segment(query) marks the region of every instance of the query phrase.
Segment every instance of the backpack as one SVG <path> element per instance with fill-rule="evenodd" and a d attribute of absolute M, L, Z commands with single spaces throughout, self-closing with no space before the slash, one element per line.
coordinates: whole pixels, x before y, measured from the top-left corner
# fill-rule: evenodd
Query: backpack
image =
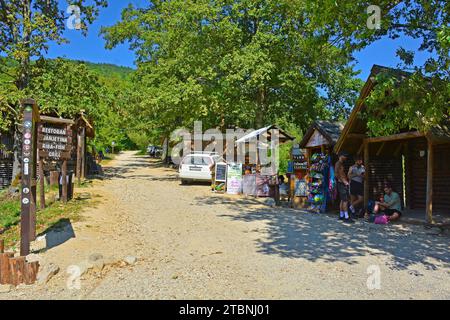
<path fill-rule="evenodd" d="M 384 225 L 388 224 L 389 220 L 388 221 L 388 216 L 384 215 L 380 215 L 382 216 L 377 216 L 375 219 L 374 223 L 376 224 L 380 224 Z"/>

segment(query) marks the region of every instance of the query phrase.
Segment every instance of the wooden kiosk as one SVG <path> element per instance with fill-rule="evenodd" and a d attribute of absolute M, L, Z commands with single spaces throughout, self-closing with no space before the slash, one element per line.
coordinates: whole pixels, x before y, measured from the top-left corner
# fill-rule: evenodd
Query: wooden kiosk
<path fill-rule="evenodd" d="M 293 204 L 298 203 L 301 207 L 310 209 L 319 212 L 326 212 L 329 208 L 332 201 L 332 197 L 330 189 L 330 182 L 333 186 L 334 179 L 332 175 L 333 172 L 332 167 L 334 163 L 333 154 L 333 148 L 339 137 L 345 125 L 340 122 L 333 122 L 318 120 L 313 123 L 308 129 L 298 147 L 304 150 L 306 161 L 306 173 L 303 184 L 306 185 L 307 190 L 303 191 L 301 200 L 294 199 Z M 298 193 L 296 189 L 293 194 Z"/>
<path fill-rule="evenodd" d="M 423 210 L 423 216 L 426 222 L 433 223 L 433 210 L 448 216 L 450 212 L 450 167 L 447 162 L 450 157 L 450 116 L 443 120 L 441 124 L 426 132 L 399 128 L 398 132 L 391 135 L 375 137 L 369 137 L 366 121 L 360 116 L 366 109 L 364 101 L 376 85 L 375 76 L 381 73 L 388 73 L 400 81 L 410 74 L 400 70 L 374 65 L 358 100 L 359 102 L 354 108 L 340 138 L 335 147 L 335 153 L 344 150 L 352 154 L 363 155 L 366 168 L 366 176 L 364 188 L 364 194 L 365 206 L 370 199 L 374 199 L 382 192 L 385 183 L 390 183 L 403 200 L 403 208 L 412 213 L 416 210 Z M 403 216 L 408 216 L 407 211 Z"/>

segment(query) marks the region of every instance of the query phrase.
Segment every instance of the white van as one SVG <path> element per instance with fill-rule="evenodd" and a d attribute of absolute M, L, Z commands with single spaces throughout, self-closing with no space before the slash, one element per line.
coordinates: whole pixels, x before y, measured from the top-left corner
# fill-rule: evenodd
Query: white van
<path fill-rule="evenodd" d="M 222 157 L 221 157 L 216 153 L 194 152 L 183 158 L 179 167 L 179 177 L 183 185 L 190 181 L 211 181 L 212 177 L 211 172 L 211 166 L 223 161 Z"/>

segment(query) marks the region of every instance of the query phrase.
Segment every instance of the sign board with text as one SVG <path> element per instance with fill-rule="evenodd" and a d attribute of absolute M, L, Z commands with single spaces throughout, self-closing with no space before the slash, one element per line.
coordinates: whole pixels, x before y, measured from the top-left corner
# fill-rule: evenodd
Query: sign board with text
<path fill-rule="evenodd" d="M 64 124 L 53 124 L 42 122 L 38 126 L 38 144 L 39 156 L 43 159 L 56 161 L 63 160 L 69 160 L 71 157 L 71 153 L 73 145 L 72 136 L 72 130 L 70 125 Z"/>

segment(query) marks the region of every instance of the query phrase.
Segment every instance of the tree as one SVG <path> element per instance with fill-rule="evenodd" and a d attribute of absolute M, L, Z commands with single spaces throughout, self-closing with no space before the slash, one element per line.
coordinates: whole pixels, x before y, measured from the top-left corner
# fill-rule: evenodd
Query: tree
<path fill-rule="evenodd" d="M 308 1 L 253 1 L 248 0 L 194 1 L 153 1 L 148 7 L 141 9 L 130 6 L 122 13 L 122 21 L 111 27 L 102 29 L 109 48 L 128 40 L 137 56 L 138 66 L 138 79 L 142 89 L 141 115 L 156 127 L 172 130 L 179 126 L 192 126 L 192 120 L 202 120 L 205 126 L 225 128 L 229 126 L 257 127 L 286 118 L 304 128 L 309 124 L 310 120 L 319 117 L 339 116 L 339 111 L 347 113 L 361 84 L 352 68 L 350 51 L 345 46 L 335 47 L 332 40 L 339 35 L 333 30 L 329 31 L 314 17 Z"/>
<path fill-rule="evenodd" d="M 13 177 L 16 177 L 19 171 L 19 143 L 18 128 L 19 103 L 17 99 L 24 95 L 24 90 L 28 87 L 32 77 L 32 60 L 42 58 L 51 40 L 60 44 L 68 42 L 63 36 L 69 16 L 66 15 L 66 8 L 60 6 L 60 0 L 0 0 L 0 54 L 5 55 L 16 63 L 14 75 L 7 72 L 4 65 L 0 65 L 0 72 L 10 76 L 13 83 L 18 90 L 17 95 L 1 100 L 3 111 L 7 112 L 6 117 L 12 119 L 16 127 L 15 132 Z M 80 18 L 81 23 L 76 26 L 85 34 L 87 30 L 87 26 L 92 23 L 98 14 L 99 8 L 107 5 L 106 0 L 95 0 L 91 1 L 81 0 L 67 0 L 67 8 L 71 5 L 73 17 Z"/>
<path fill-rule="evenodd" d="M 383 37 L 394 39 L 401 37 L 409 37 L 420 40 L 421 44 L 418 50 L 430 53 L 429 58 L 420 66 L 414 63 L 415 53 L 400 46 L 396 52 L 402 62 L 398 67 L 411 73 L 399 81 L 398 74 L 386 73 L 379 75 L 376 80 L 378 84 L 365 102 L 368 107 L 367 117 L 369 133 L 376 136 L 394 133 L 399 129 L 416 129 L 422 131 L 426 131 L 432 127 L 448 119 L 450 112 L 449 108 L 450 102 L 450 2 L 441 0 L 437 1 L 421 0 L 399 0 L 395 1 L 360 1 L 356 4 L 352 1 L 340 1 L 339 5 L 334 1 L 325 1 L 315 7 L 316 12 L 315 16 L 321 19 L 322 24 L 339 29 L 341 35 L 335 43 L 337 47 L 348 47 L 352 50 L 358 50 Z M 381 10 L 380 28 L 367 28 L 364 20 L 367 16 L 360 13 L 370 5 L 378 5 Z M 387 108 L 395 104 L 396 108 Z"/>

